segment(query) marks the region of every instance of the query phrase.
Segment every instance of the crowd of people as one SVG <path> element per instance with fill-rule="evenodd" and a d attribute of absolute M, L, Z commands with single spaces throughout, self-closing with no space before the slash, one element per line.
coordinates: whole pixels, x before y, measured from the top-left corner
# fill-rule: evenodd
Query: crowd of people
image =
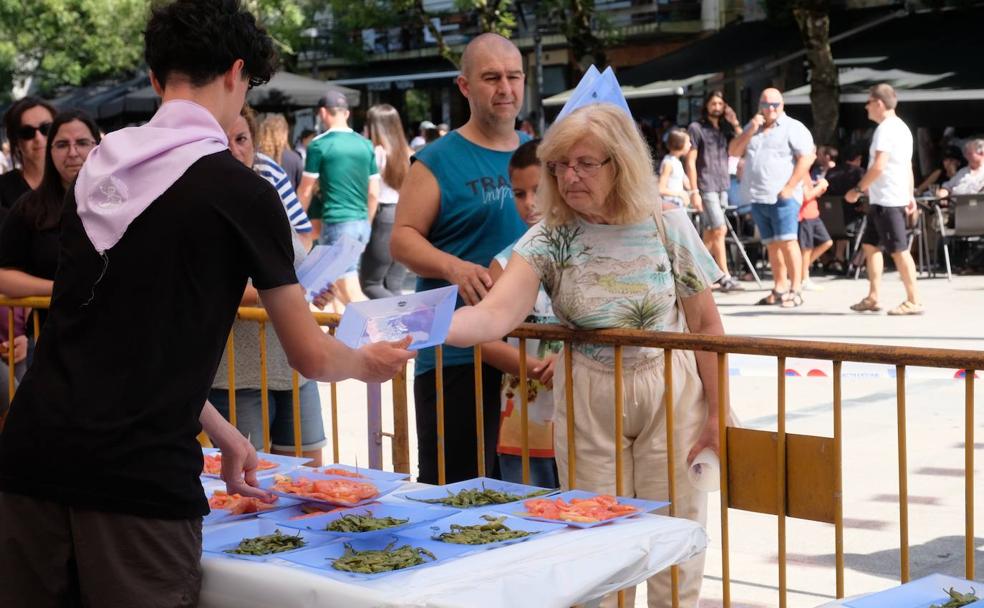
<path fill-rule="evenodd" d="M 744 289 L 728 258 L 729 213 L 747 208 L 771 269 L 773 286 L 760 305 L 803 307 L 813 265 L 830 252 L 829 268 L 849 265 L 849 246 L 826 231 L 818 206 L 821 196 L 841 196 L 845 224 L 859 224 L 870 291 L 851 309 L 878 312 L 884 251 L 890 255 L 906 287 L 906 300 L 887 313 L 906 316 L 923 312 L 905 223 L 915 207 L 911 131 L 896 113 L 897 97 L 889 85 L 872 86 L 866 108 L 876 127 L 865 166 L 861 149 L 816 146 L 807 127 L 785 113 L 782 92 L 769 87 L 744 125 L 719 90 L 707 94 L 699 118 L 685 128 L 661 125 L 659 164 L 644 131 L 621 106 L 594 103 L 575 108 L 538 139 L 531 124 L 517 122 L 526 89 L 522 55 L 512 41 L 494 34 L 479 35 L 465 47 L 457 83 L 469 106 L 469 120 L 455 130 L 425 120 L 411 139 L 394 106 L 369 107 L 363 133 L 354 132 L 346 95 L 329 89 L 316 107 L 322 132 L 303 131 L 293 143 L 283 115 L 257 116 L 244 102 L 247 89 L 270 78 L 275 68 L 274 43 L 237 1 L 180 0 L 154 9 L 145 35 L 146 59 L 163 106 L 148 124 L 104 135 L 90 117 L 29 96 L 13 104 L 3 119 L 16 168 L 0 176 L 0 292 L 8 296 L 54 296 L 38 340 L 22 312 L 14 317 L 16 377 L 21 382 L 0 441 L 0 566 L 13 583 L 0 586 L 0 605 L 109 593 L 120 600 L 160 596 L 171 606 L 195 605 L 200 583 L 201 496 L 196 435 L 203 428 L 224 452 L 223 475 L 232 491 L 267 499 L 255 486 L 256 449 L 263 447 L 266 424 L 274 452 L 293 452 L 292 375 L 299 371 L 302 451 L 318 465 L 326 441 L 317 381 L 389 379 L 413 357 L 407 340 L 349 349 L 319 330 L 297 285 L 296 270 L 314 244 L 331 245 L 346 237 L 365 247 L 360 260 L 313 302 L 318 308 L 402 294 L 409 269 L 419 292 L 454 284 L 460 296 L 441 360 L 431 348 L 416 354 L 414 390 L 419 482 L 438 483 L 437 376 L 443 378 L 445 479 L 450 483 L 478 475 L 476 416 L 482 416 L 488 474 L 522 482 L 523 422 L 518 410 L 523 392 L 528 396 L 530 475 L 535 485 L 566 488 L 572 460 L 577 488 L 614 494 L 616 452 L 621 451 L 625 495 L 667 500 L 663 369 L 673 367 L 677 479 L 685 481 L 688 464 L 703 449 L 717 449 L 719 412 L 728 410 L 713 354 L 638 347 L 623 349 L 625 413 L 618 438 L 611 412 L 616 364 L 611 346 L 572 344 L 572 375 L 567 379 L 559 342 L 527 340 L 525 357 L 506 335 L 521 322 L 560 323 L 575 329 L 624 328 L 719 335 L 725 332 L 712 293 Z M 984 139 L 965 144 L 966 168 L 945 163 L 932 190 L 939 198 L 984 190 Z M 235 320 L 236 307 L 264 305 L 273 322 L 266 332 L 267 379 L 260 378 L 258 325 Z M 705 523 L 707 494 L 677 481 L 676 515 Z M 702 578 L 703 556 L 680 565 L 680 604 L 696 607 Z M 650 607 L 669 605 L 669 572 L 648 581 Z M 483 407 L 475 411 L 474 345 L 481 345 Z M 576 455 L 568 453 L 566 387 L 572 385 Z M 134 552 L 134 544 L 149 537 L 168 539 L 170 550 Z M 104 573 L 86 570 L 94 551 L 107 563 Z M 40 528 L 55 541 L 38 543 Z M 120 332 L 139 323 L 146 332 Z M 236 428 L 227 423 L 236 404 Z"/>

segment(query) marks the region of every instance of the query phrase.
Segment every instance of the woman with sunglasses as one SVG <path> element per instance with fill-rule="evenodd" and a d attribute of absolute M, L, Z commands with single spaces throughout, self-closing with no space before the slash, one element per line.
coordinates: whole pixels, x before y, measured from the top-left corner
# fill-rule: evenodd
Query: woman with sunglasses
<path fill-rule="evenodd" d="M 44 170 L 46 142 L 56 111 L 52 105 L 45 101 L 35 97 L 26 97 L 12 104 L 4 116 L 4 127 L 16 169 L 0 175 L 0 209 L 9 210 L 19 198 L 29 191 L 38 187 L 41 183 Z"/>
<path fill-rule="evenodd" d="M 14 205 L 0 230 L 0 292 L 10 297 L 51 296 L 59 249 L 59 234 L 63 203 L 67 190 L 72 186 L 85 160 L 100 140 L 98 127 L 88 115 L 80 111 L 67 111 L 59 114 L 50 122 L 49 134 L 43 158 L 43 178 L 34 190 L 22 196 Z"/>

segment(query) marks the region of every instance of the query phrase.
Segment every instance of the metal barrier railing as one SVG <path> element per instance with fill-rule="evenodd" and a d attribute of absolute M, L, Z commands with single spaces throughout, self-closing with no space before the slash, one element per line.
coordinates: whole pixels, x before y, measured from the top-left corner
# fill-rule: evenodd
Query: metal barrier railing
<path fill-rule="evenodd" d="M 964 424 L 965 572 L 968 579 L 974 575 L 974 417 L 975 371 L 984 369 L 984 352 L 959 350 L 831 343 L 809 341 L 620 330 L 574 331 L 560 326 L 523 324 L 509 335 L 519 339 L 519 386 L 526 386 L 526 339 L 563 341 L 567 451 L 567 487 L 575 488 L 577 464 L 572 344 L 583 343 L 612 346 L 614 354 L 614 407 L 616 446 L 622 433 L 623 347 L 662 348 L 664 361 L 671 362 L 674 350 L 715 353 L 717 366 L 720 479 L 722 586 L 724 606 L 731 606 L 728 520 L 730 509 L 777 515 L 779 607 L 787 604 L 786 517 L 833 523 L 835 532 L 836 597 L 844 598 L 844 526 L 842 496 L 842 366 L 844 362 L 877 363 L 896 367 L 897 433 L 901 582 L 910 580 L 907 448 L 906 443 L 906 367 L 914 366 L 964 370 L 965 400 Z M 728 427 L 728 354 L 769 356 L 777 359 L 777 432 Z M 833 373 L 833 438 L 786 433 L 786 359 L 794 357 L 832 361 Z M 410 473 L 408 408 L 408 384 L 405 371 L 393 380 L 394 432 L 379 434 L 391 437 L 394 470 Z M 670 516 L 676 515 L 676 468 L 672 364 L 665 364 L 663 404 L 666 414 L 667 474 Z M 437 466 L 439 483 L 446 483 L 443 348 L 436 347 Z M 477 461 L 479 476 L 486 473 L 481 360 L 480 346 L 475 348 L 475 374 Z M 525 483 L 530 480 L 529 403 L 527 391 L 519 389 L 522 432 L 522 473 Z M 240 308 L 238 319 L 260 323 L 261 374 L 266 377 L 265 331 L 269 318 L 262 308 Z M 40 335 L 37 310 L 49 306 L 48 298 L 0 299 L 0 306 L 34 308 L 35 335 Z M 330 383 L 333 462 L 339 462 L 337 383 Z M 295 454 L 302 453 L 298 375 L 293 373 L 293 406 Z M 234 343 L 231 335 L 227 344 L 230 379 L 230 420 L 235 425 L 235 378 Z M 10 397 L 14 394 L 13 308 L 8 310 Z M 340 317 L 326 313 L 312 313 L 319 324 L 333 333 Z M 623 491 L 621 450 L 616 450 L 614 471 L 617 495 Z M 679 568 L 671 567 L 673 606 L 678 606 Z M 269 447 L 268 403 L 263 399 L 264 446 Z M 624 604 L 624 596 L 619 592 L 619 605 Z"/>
<path fill-rule="evenodd" d="M 379 428 L 370 428 L 370 433 L 378 444 L 384 436 L 392 440 L 392 459 L 395 470 L 410 473 L 409 437 L 406 370 L 393 380 L 394 420 L 394 432 L 384 432 Z M 268 363 L 266 334 L 269 317 L 265 309 L 254 307 L 240 307 L 237 314 L 237 320 L 258 323 L 258 347 L 260 356 L 261 400 L 261 415 L 263 422 L 263 446 L 265 451 L 270 451 L 271 447 L 269 412 L 269 398 L 267 389 Z M 9 348 L 6 354 L 8 364 L 9 400 L 13 400 L 16 389 L 14 358 L 15 308 L 33 309 L 34 334 L 37 339 L 41 333 L 39 310 L 50 307 L 50 297 L 36 297 L 13 299 L 0 297 L 0 306 L 7 306 Z M 234 331 L 230 332 L 226 345 L 229 393 L 229 422 L 235 426 L 237 421 Z M 299 457 L 302 453 L 302 438 L 300 394 L 300 378 L 295 370 L 292 374 L 292 408 L 294 452 Z M 332 382 L 329 387 L 332 448 L 332 461 L 337 464 L 340 460 L 339 447 L 338 383 Z M 315 321 L 333 335 L 340 319 L 339 315 L 331 313 L 312 312 Z M 375 395 L 378 409 L 379 385 L 369 385 L 369 401 Z M 198 438 L 204 445 L 209 444 L 207 437 L 203 434 Z M 4 421 L 0 417 L 0 430 Z"/>

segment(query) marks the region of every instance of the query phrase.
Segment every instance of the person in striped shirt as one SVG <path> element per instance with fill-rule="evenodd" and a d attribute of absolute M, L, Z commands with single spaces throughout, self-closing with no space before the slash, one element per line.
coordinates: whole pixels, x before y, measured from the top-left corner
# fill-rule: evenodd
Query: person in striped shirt
<path fill-rule="evenodd" d="M 310 248 L 314 238 L 312 225 L 308 216 L 301 205 L 294 189 L 290 182 L 285 170 L 270 157 L 256 151 L 253 167 L 256 172 L 274 186 L 278 193 L 285 208 L 290 223 L 306 248 Z"/>

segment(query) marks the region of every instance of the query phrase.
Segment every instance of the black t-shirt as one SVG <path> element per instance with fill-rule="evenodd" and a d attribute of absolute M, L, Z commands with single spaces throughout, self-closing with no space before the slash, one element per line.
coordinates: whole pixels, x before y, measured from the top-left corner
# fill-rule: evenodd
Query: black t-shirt
<path fill-rule="evenodd" d="M 0 207 L 10 209 L 19 198 L 32 189 L 24 179 L 20 170 L 14 170 L 0 175 Z"/>
<path fill-rule="evenodd" d="M 164 518 L 190 518 L 208 513 L 199 478 L 203 462 L 196 436 L 202 429 L 198 420 L 248 278 L 261 290 L 296 283 L 289 224 L 276 190 L 225 151 L 201 158 L 130 225 L 122 239 L 100 258 L 83 230 L 73 193 L 67 197 L 62 218 L 61 246 L 51 310 L 33 362 L 17 392 L 0 443 L 0 489 L 82 508 Z"/>
<path fill-rule="evenodd" d="M 57 267 L 59 248 L 59 227 L 42 230 L 37 230 L 34 219 L 26 210 L 29 196 L 22 196 L 9 212 L 0 229 L 0 268 L 13 268 L 44 279 L 54 280 Z"/>

